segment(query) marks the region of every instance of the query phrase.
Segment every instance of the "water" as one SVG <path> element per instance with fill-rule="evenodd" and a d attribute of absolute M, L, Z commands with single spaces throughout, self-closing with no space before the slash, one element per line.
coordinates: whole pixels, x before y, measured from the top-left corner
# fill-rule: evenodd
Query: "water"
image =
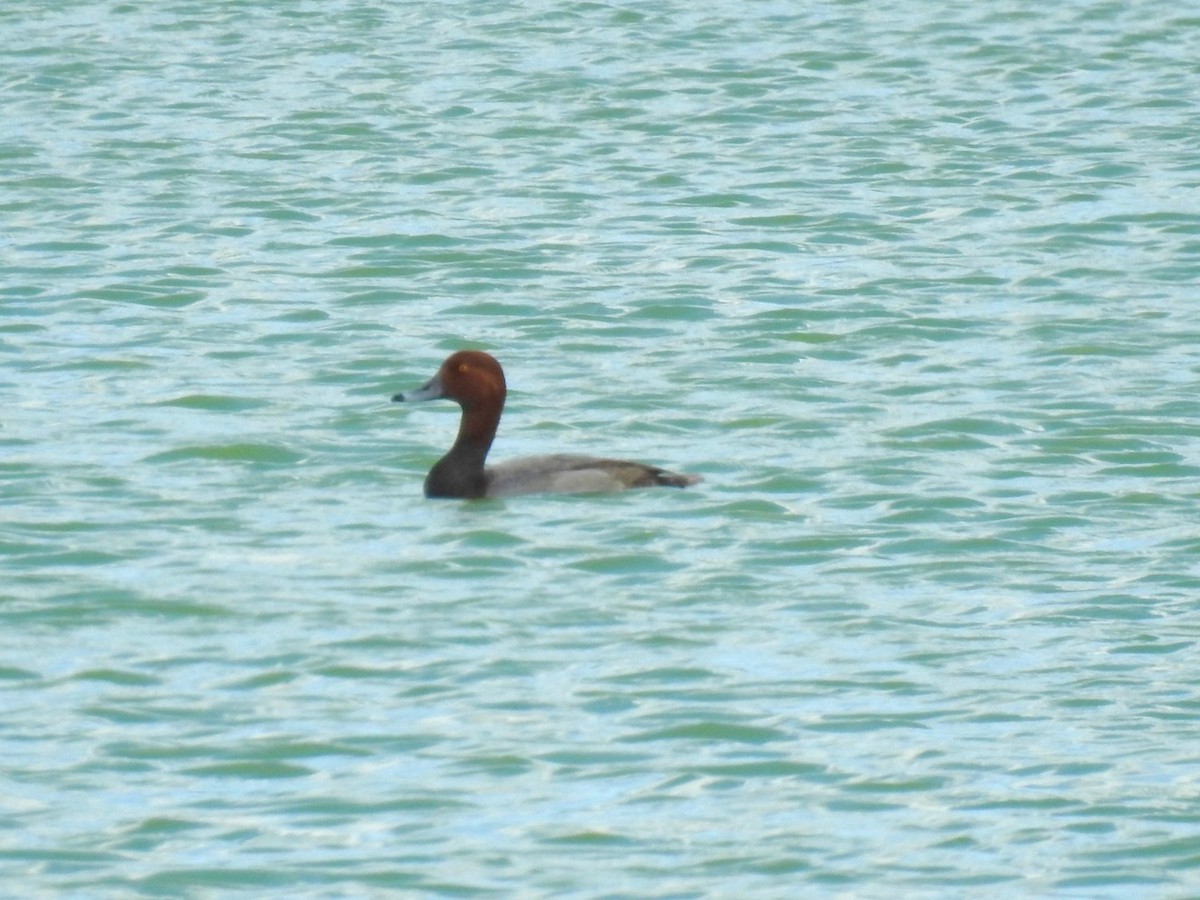
<path fill-rule="evenodd" d="M 0 10 L 4 125 L 0 140 L 0 539 L 4 576 L 0 597 L 0 873 L 18 896 L 954 896 L 1185 897 L 1200 894 L 1200 700 L 1196 687 L 1200 570 L 1200 212 L 1200 20 L 1167 3 L 817 4 L 191 3 L 25 3 Z M 457 425 L 453 406 L 390 406 L 458 346 L 486 346 L 506 363 L 512 394 L 494 456 L 593 449 L 705 475 L 697 489 L 463 504 L 424 501 L 420 482 Z"/>

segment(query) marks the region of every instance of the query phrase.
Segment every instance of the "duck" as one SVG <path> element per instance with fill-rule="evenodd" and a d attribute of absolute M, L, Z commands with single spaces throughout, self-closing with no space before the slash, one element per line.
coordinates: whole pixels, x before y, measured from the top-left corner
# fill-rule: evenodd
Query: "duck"
<path fill-rule="evenodd" d="M 574 454 L 553 454 L 519 458 L 486 466 L 487 456 L 495 437 L 506 398 L 506 380 L 500 363 L 490 354 L 479 350 L 460 350 L 451 354 L 442 364 L 435 375 L 420 388 L 395 394 L 391 401 L 405 403 L 449 398 L 461 406 L 461 420 L 456 440 L 448 452 L 429 470 L 424 482 L 424 493 L 427 498 L 479 499 L 538 493 L 573 493 L 608 492 L 655 486 L 685 488 L 702 480 L 698 475 L 678 473 L 638 462 Z"/>

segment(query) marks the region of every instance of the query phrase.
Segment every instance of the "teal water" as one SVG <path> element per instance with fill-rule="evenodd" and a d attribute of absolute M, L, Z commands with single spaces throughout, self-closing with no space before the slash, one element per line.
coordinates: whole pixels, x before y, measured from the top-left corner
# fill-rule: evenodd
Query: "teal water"
<path fill-rule="evenodd" d="M 1200 19 L 1173 3 L 675 3 L 16 3 L 0 7 L 0 555 L 0 877 L 13 896 L 1192 897 L 1200 891 L 1200 65 Z M 463 504 L 424 501 L 420 481 L 457 426 L 453 406 L 394 407 L 387 397 L 426 379 L 451 348 L 487 347 L 507 366 L 511 402 L 493 455 L 595 450 L 705 475 L 697 489 Z"/>

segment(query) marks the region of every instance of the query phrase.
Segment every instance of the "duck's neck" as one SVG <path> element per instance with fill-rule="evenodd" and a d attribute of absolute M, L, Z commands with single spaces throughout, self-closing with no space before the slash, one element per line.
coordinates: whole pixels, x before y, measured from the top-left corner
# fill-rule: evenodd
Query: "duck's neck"
<path fill-rule="evenodd" d="M 425 494 L 430 497 L 479 498 L 486 493 L 485 461 L 496 432 L 500 416 L 500 411 L 477 406 L 464 409 L 457 438 L 449 451 L 431 469 L 425 481 Z"/>

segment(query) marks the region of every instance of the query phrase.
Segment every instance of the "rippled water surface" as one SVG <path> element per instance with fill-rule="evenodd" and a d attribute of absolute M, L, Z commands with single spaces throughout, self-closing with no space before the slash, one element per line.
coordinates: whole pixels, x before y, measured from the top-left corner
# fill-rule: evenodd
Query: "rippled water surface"
<path fill-rule="evenodd" d="M 0 7 L 0 555 L 0 874 L 13 896 L 953 896 L 1186 897 L 1200 895 L 1200 18 L 1175 3 L 719 3 L 15 2 Z M 454 405 L 393 406 L 390 394 L 423 382 L 452 348 L 488 348 L 507 365 L 511 397 L 494 456 L 598 450 L 704 475 L 697 488 L 466 503 L 425 501 L 420 481 L 456 430 Z"/>

